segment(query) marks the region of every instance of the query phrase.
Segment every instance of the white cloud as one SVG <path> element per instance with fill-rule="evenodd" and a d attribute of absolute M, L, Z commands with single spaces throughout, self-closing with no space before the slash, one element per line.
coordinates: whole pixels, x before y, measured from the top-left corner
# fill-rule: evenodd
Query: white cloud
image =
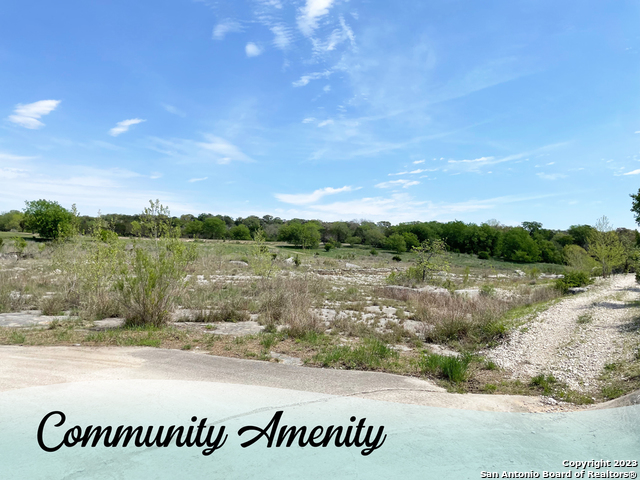
<path fill-rule="evenodd" d="M 438 169 L 436 168 L 432 168 L 434 169 L 418 169 L 410 171 L 406 171 L 395 173 L 388 174 L 388 176 L 395 176 L 411 174 L 419 174 L 425 172 L 437 171 Z"/>
<path fill-rule="evenodd" d="M 252 42 L 250 42 L 246 44 L 245 48 L 245 52 L 247 56 L 247 57 L 251 58 L 252 57 L 259 56 L 263 51 L 259 46 Z"/>
<path fill-rule="evenodd" d="M 297 19 L 298 27 L 305 36 L 311 36 L 317 27 L 319 19 L 328 13 L 334 2 L 334 0 L 306 0 L 305 6 L 300 9 L 298 18 Z"/>
<path fill-rule="evenodd" d="M 21 156 L 3 153 L 0 152 L 0 161 L 3 160 L 13 161 L 30 160 L 36 158 L 36 157 L 25 156 Z"/>
<path fill-rule="evenodd" d="M 147 121 L 143 119 L 135 118 L 133 119 L 128 119 L 117 123 L 116 127 L 109 130 L 109 134 L 114 137 L 119 135 L 129 130 L 130 126 L 138 124 Z"/>
<path fill-rule="evenodd" d="M 425 162 L 424 158 L 423 160 L 420 160 L 412 162 L 414 164 L 421 164 Z"/>
<path fill-rule="evenodd" d="M 567 176 L 568 175 L 558 173 L 552 174 L 546 174 L 541 172 L 536 174 L 539 177 L 546 180 L 550 180 L 552 181 L 556 180 L 560 178 L 566 178 Z"/>
<path fill-rule="evenodd" d="M 331 85 L 325 85 L 327 86 L 323 87 L 323 91 L 328 93 L 329 92 L 331 91 Z"/>
<path fill-rule="evenodd" d="M 216 161 L 220 164 L 227 164 L 233 161 L 253 162 L 253 160 L 245 154 L 236 146 L 224 139 L 213 135 L 206 135 L 208 142 L 197 142 L 196 145 L 208 152 L 209 152 L 217 157 Z"/>
<path fill-rule="evenodd" d="M 314 122 L 316 119 L 313 117 L 308 117 L 304 119 L 301 122 L 305 124 Z"/>
<path fill-rule="evenodd" d="M 28 174 L 26 170 L 14 168 L 0 168 L 0 179 L 15 179 L 19 177 L 26 177 Z"/>
<path fill-rule="evenodd" d="M 168 112 L 181 117 L 185 117 L 187 115 L 186 114 L 177 108 L 171 105 L 165 104 L 163 103 L 162 105 L 164 109 Z"/>
<path fill-rule="evenodd" d="M 358 190 L 360 187 L 355 188 L 350 186 L 345 186 L 340 188 L 336 188 L 328 187 L 316 190 L 309 194 L 275 194 L 274 196 L 279 200 L 286 203 L 301 205 L 316 202 L 326 195 L 330 195 Z"/>
<path fill-rule="evenodd" d="M 638 169 L 622 174 L 625 175 L 635 175 L 640 174 L 640 169 Z"/>
<path fill-rule="evenodd" d="M 29 104 L 18 104 L 14 110 L 14 114 L 9 116 L 8 118 L 11 122 L 29 129 L 37 129 L 43 127 L 45 124 L 38 120 L 43 116 L 48 114 L 57 108 L 61 101 L 59 100 L 42 100 Z"/>
<path fill-rule="evenodd" d="M 213 31 L 212 38 L 218 40 L 223 40 L 227 33 L 237 33 L 243 31 L 242 27 L 239 23 L 235 21 L 230 19 L 226 19 L 216 25 Z"/>
<path fill-rule="evenodd" d="M 188 180 L 189 183 L 191 183 L 203 181 L 208 179 L 208 177 L 204 177 L 200 178 L 193 178 Z"/>
<path fill-rule="evenodd" d="M 400 179 L 398 180 L 383 182 L 375 185 L 376 188 L 390 188 L 397 187 L 408 188 L 412 186 L 420 184 L 420 181 L 412 181 L 404 179 Z"/>
<path fill-rule="evenodd" d="M 634 133 L 636 134 L 640 134 L 640 129 L 639 131 L 635 131 Z"/>
<path fill-rule="evenodd" d="M 420 221 L 439 219 L 443 221 L 453 220 L 463 214 L 494 209 L 502 205 L 541 199 L 555 196 L 557 195 L 517 196 L 508 196 L 479 200 L 474 199 L 453 203 L 437 203 L 429 201 L 417 201 L 407 193 L 395 193 L 387 197 L 370 197 L 341 202 L 319 205 L 310 205 L 305 209 L 293 209 L 288 211 L 276 212 L 281 216 L 308 218 L 321 218 L 326 221 L 345 220 L 356 218 L 365 218 L 376 221 L 381 220 L 391 220 L 395 222 Z"/>
<path fill-rule="evenodd" d="M 300 77 L 300 79 L 291 84 L 295 87 L 299 87 L 306 86 L 312 80 L 329 77 L 331 74 L 331 72 L 327 70 L 323 72 L 316 72 L 308 75 L 304 75 Z"/>
<path fill-rule="evenodd" d="M 290 45 L 291 41 L 291 34 L 285 26 L 281 25 L 275 25 L 270 27 L 270 29 L 274 36 L 273 45 L 280 49 L 285 50 Z"/>
<path fill-rule="evenodd" d="M 328 119 L 323 121 L 318 124 L 318 127 L 323 127 L 327 125 L 330 125 L 334 123 L 334 120 L 332 119 Z"/>

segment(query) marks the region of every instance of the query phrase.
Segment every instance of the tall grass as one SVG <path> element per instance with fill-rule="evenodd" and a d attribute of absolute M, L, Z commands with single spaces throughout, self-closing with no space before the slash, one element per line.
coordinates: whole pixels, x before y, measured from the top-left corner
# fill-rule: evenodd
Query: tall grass
<path fill-rule="evenodd" d="M 546 301 L 559 297 L 560 293 L 556 289 L 543 287 L 523 290 L 518 294 L 508 298 L 480 295 L 476 297 L 469 298 L 465 296 L 450 295 L 428 292 L 416 293 L 405 290 L 400 290 L 386 287 L 379 292 L 386 297 L 405 301 L 415 310 L 414 319 L 423 322 L 425 326 L 425 340 L 440 343 L 456 341 L 464 343 L 490 343 L 504 336 L 512 326 L 512 321 L 506 318 L 506 313 L 517 307 Z"/>

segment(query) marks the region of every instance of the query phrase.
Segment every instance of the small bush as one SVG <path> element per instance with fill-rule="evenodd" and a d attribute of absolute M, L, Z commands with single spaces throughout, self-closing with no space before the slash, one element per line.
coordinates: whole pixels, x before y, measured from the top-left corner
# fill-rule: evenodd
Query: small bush
<path fill-rule="evenodd" d="M 593 282 L 588 273 L 583 271 L 569 271 L 564 274 L 564 278 L 560 278 L 556 280 L 556 288 L 562 292 L 562 293 L 566 293 L 569 289 L 569 288 L 580 287 L 593 283 Z"/>
<path fill-rule="evenodd" d="M 378 254 L 378 251 L 374 248 L 373 247 L 370 251 L 370 255 L 375 256 L 379 255 Z"/>
<path fill-rule="evenodd" d="M 495 287 L 491 284 L 485 284 L 480 287 L 480 295 L 488 297 L 493 297 L 495 294 Z"/>
<path fill-rule="evenodd" d="M 155 251 L 149 252 L 140 246 L 133 248 L 129 271 L 120 276 L 115 285 L 126 316 L 126 325 L 130 326 L 139 325 L 149 325 L 157 327 L 165 324 L 174 305 L 178 295 L 184 288 L 184 280 L 187 265 L 195 260 L 195 251 L 191 245 L 185 244 L 177 240 L 163 240 L 157 244 Z"/>
<path fill-rule="evenodd" d="M 398 255 L 396 255 L 392 257 L 392 260 L 397 262 L 401 262 L 402 260 L 402 258 Z"/>
<path fill-rule="evenodd" d="M 27 244 L 26 240 L 22 237 L 14 237 L 13 241 L 14 243 L 14 248 L 15 248 L 18 255 L 22 256 L 26 248 Z"/>
<path fill-rule="evenodd" d="M 478 259 L 482 259 L 487 260 L 490 258 L 490 253 L 486 251 L 479 251 L 477 255 Z"/>
<path fill-rule="evenodd" d="M 325 242 L 324 247 L 325 251 L 329 252 L 333 247 L 333 244 L 330 242 Z"/>

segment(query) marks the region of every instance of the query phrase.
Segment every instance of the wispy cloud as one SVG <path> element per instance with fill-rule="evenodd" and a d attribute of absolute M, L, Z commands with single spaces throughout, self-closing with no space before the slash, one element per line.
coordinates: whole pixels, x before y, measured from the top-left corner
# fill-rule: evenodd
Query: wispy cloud
<path fill-rule="evenodd" d="M 144 119 L 135 118 L 133 119 L 128 119 L 117 123 L 116 126 L 109 130 L 109 134 L 114 137 L 128 131 L 131 126 L 147 121 Z"/>
<path fill-rule="evenodd" d="M 210 152 L 217 157 L 217 163 L 222 164 L 227 164 L 233 161 L 252 162 L 253 160 L 245 154 L 236 146 L 224 139 L 213 135 L 206 135 L 207 142 L 199 142 L 195 144 L 209 153 Z"/>
<path fill-rule="evenodd" d="M 208 177 L 204 177 L 200 178 L 193 178 L 188 180 L 189 183 L 191 183 L 203 181 L 208 179 Z"/>
<path fill-rule="evenodd" d="M 169 140 L 151 136 L 148 148 L 179 160 L 183 163 L 209 163 L 228 164 L 234 161 L 247 162 L 253 162 L 254 160 L 243 152 L 239 147 L 233 144 L 224 138 L 213 135 L 204 135 L 205 141 L 196 141 L 188 139 L 171 139 Z"/>
<path fill-rule="evenodd" d="M 258 56 L 264 51 L 259 46 L 252 42 L 250 42 L 246 44 L 245 48 L 245 52 L 247 56 L 247 57 L 251 58 L 252 57 Z"/>
<path fill-rule="evenodd" d="M 15 161 L 30 160 L 35 158 L 37 157 L 27 156 L 21 156 L 4 153 L 0 152 L 0 161 L 4 160 L 11 161 Z"/>
<path fill-rule="evenodd" d="M 241 24 L 234 20 L 226 19 L 219 23 L 215 26 L 213 31 L 212 38 L 216 40 L 223 40 L 227 33 L 237 33 L 243 31 Z"/>
<path fill-rule="evenodd" d="M 306 75 L 301 76 L 299 80 L 293 82 L 292 85 L 295 87 L 300 87 L 308 85 L 311 80 L 330 77 L 331 73 L 329 70 L 326 70 L 322 72 L 317 72 Z"/>
<path fill-rule="evenodd" d="M 425 162 L 424 158 L 423 160 L 420 160 L 412 162 L 414 164 L 421 164 Z"/>
<path fill-rule="evenodd" d="M 307 117 L 302 120 L 302 123 L 307 124 L 307 123 L 311 123 L 317 120 L 313 117 Z"/>
<path fill-rule="evenodd" d="M 328 119 L 323 121 L 318 124 L 318 127 L 322 127 L 333 124 L 334 122 L 334 120 L 332 119 Z"/>
<path fill-rule="evenodd" d="M 395 176 L 413 174 L 419 174 L 425 172 L 429 172 L 436 171 L 439 169 L 435 168 L 430 168 L 432 169 L 417 169 L 410 171 L 406 171 L 395 173 L 391 173 L 387 175 L 391 176 Z"/>
<path fill-rule="evenodd" d="M 640 169 L 638 169 L 622 174 L 625 175 L 635 175 L 640 174 Z M 638 133 L 637 131 L 636 133 Z"/>
<path fill-rule="evenodd" d="M 506 196 L 480 200 L 472 199 L 453 203 L 424 201 L 417 200 L 407 193 L 395 193 L 387 197 L 368 197 L 347 201 L 318 205 L 309 205 L 305 209 L 291 210 L 281 214 L 311 218 L 315 218 L 320 215 L 322 219 L 329 221 L 334 220 L 344 220 L 365 218 L 372 220 L 392 220 L 396 222 L 439 219 L 443 221 L 453 220 L 460 215 L 492 210 L 503 205 L 540 199 L 557 196 L 553 194 L 529 196 Z"/>
<path fill-rule="evenodd" d="M 275 194 L 274 196 L 279 200 L 283 202 L 298 205 L 302 205 L 316 202 L 325 196 L 330 195 L 358 190 L 361 187 L 343 186 L 345 187 L 337 188 L 328 187 L 316 190 L 314 192 L 307 194 Z"/>
<path fill-rule="evenodd" d="M 282 50 L 284 50 L 288 48 L 292 41 L 292 36 L 288 28 L 283 25 L 280 24 L 269 27 L 274 36 L 273 42 L 272 42 L 274 46 Z"/>
<path fill-rule="evenodd" d="M 397 187 L 408 188 L 412 186 L 420 184 L 420 181 L 412 181 L 404 179 L 397 180 L 379 183 L 374 186 L 377 188 L 393 188 Z"/>
<path fill-rule="evenodd" d="M 550 180 L 553 181 L 562 178 L 566 178 L 567 176 L 568 175 L 558 173 L 552 174 L 548 174 L 541 172 L 536 174 L 538 177 L 546 180 Z"/>
<path fill-rule="evenodd" d="M 29 104 L 18 104 L 15 109 L 13 114 L 8 117 L 9 121 L 29 129 L 37 129 L 42 127 L 46 124 L 38 120 L 43 116 L 48 114 L 57 108 L 57 106 L 62 102 L 59 100 L 42 100 Z"/>
<path fill-rule="evenodd" d="M 297 19 L 298 27 L 305 36 L 311 36 L 318 26 L 319 19 L 328 13 L 334 2 L 334 0 L 306 0 L 305 6 L 301 8 Z"/>
<path fill-rule="evenodd" d="M 174 106 L 167 104 L 162 103 L 162 106 L 166 111 L 173 114 L 181 117 L 185 117 L 187 115 L 186 114 Z"/>

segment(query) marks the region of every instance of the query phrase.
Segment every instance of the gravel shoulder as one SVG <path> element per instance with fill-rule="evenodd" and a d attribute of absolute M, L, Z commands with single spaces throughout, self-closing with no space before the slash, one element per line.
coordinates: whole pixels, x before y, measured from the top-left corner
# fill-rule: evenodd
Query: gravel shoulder
<path fill-rule="evenodd" d="M 596 283 L 588 291 L 560 301 L 515 331 L 505 343 L 487 352 L 486 356 L 503 368 L 511 372 L 514 379 L 528 379 L 540 374 L 550 374 L 572 389 L 587 394 L 599 388 L 599 378 L 608 363 L 632 360 L 640 344 L 639 327 L 640 308 L 632 302 L 640 301 L 640 289 L 633 274 L 614 276 Z"/>

